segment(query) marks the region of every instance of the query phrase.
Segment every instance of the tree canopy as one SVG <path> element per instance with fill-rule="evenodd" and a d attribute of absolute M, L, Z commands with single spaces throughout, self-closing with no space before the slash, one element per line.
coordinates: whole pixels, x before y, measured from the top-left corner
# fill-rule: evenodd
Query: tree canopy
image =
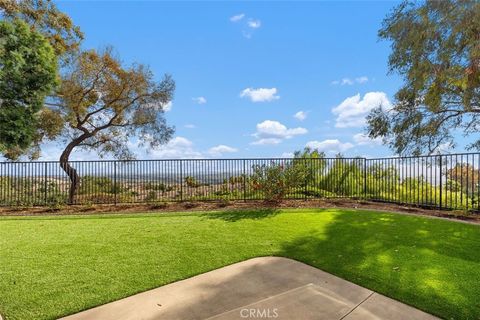
<path fill-rule="evenodd" d="M 468 136 L 478 133 L 480 126 L 480 2 L 471 0 L 455 1 L 451 0 L 437 1 L 432 0 L 421 3 L 406 1 L 399 5 L 384 21 L 379 33 L 380 38 L 391 41 L 392 51 L 389 58 L 390 72 L 398 73 L 404 80 L 403 85 L 395 95 L 395 102 L 392 110 L 386 110 L 380 106 L 372 111 L 367 118 L 368 124 L 367 132 L 371 138 L 381 137 L 397 154 L 419 154 L 425 152 L 431 153 L 437 151 L 442 145 L 455 146 L 454 136 L 459 133 Z M 475 139 L 468 148 L 480 150 L 480 140 Z"/>
<path fill-rule="evenodd" d="M 45 98 L 53 89 L 57 83 L 57 61 L 54 51 L 47 40 L 40 34 L 32 29 L 24 22 L 20 20 L 13 20 L 12 22 L 0 21 L 0 151 L 8 150 L 12 154 L 16 154 L 29 147 L 34 137 L 36 125 L 38 121 L 37 113 L 43 106 Z"/>
<path fill-rule="evenodd" d="M 51 0 L 0 0 L 0 13 L 4 19 L 9 20 L 19 19 L 25 22 L 37 31 L 45 36 L 54 49 L 56 55 L 65 57 L 66 54 L 70 54 L 78 50 L 80 43 L 83 38 L 83 34 L 78 26 L 75 26 L 69 16 L 59 10 Z"/>
<path fill-rule="evenodd" d="M 129 67 L 123 67 L 119 59 L 114 56 L 110 48 L 99 53 L 93 50 L 82 52 L 75 58 L 68 71 L 64 73 L 57 96 L 49 102 L 41 114 L 44 119 L 40 128 L 44 133 L 38 136 L 37 145 L 42 142 L 42 138 L 53 139 L 64 138 L 66 146 L 60 157 L 60 164 L 72 181 L 70 196 L 72 201 L 78 181 L 77 173 L 68 163 L 71 152 L 76 148 L 94 151 L 101 157 L 108 154 L 119 159 L 131 159 L 135 157 L 130 148 L 132 139 L 143 145 L 154 148 L 167 142 L 174 132 L 173 128 L 167 125 L 164 115 L 164 106 L 172 99 L 175 87 L 174 81 L 167 75 L 157 82 L 149 68 L 141 64 L 135 64 Z"/>

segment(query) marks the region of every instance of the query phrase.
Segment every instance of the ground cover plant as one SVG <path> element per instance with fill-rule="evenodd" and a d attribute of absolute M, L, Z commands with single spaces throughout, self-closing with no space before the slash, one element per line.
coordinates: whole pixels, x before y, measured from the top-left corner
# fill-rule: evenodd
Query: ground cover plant
<path fill-rule="evenodd" d="M 301 261 L 444 318 L 449 319 L 476 319 L 480 313 L 479 289 L 480 285 L 480 227 L 476 225 L 408 215 L 340 209 L 317 209 L 287 210 L 265 209 L 263 210 L 206 212 L 202 213 L 140 214 L 53 217 L 0 218 L 0 313 L 8 319 L 47 319 L 62 316 L 253 257 L 271 255 L 283 256 Z"/>

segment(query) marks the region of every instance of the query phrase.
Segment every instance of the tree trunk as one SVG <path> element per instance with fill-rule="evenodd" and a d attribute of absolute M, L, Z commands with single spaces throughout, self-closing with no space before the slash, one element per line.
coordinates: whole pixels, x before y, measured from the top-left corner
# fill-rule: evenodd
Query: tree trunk
<path fill-rule="evenodd" d="M 60 157 L 60 166 L 68 176 L 70 181 L 69 193 L 68 202 L 70 204 L 74 204 L 75 199 L 74 199 L 78 185 L 80 181 L 80 178 L 78 174 L 76 169 L 72 167 L 69 163 L 69 158 L 72 151 L 78 145 L 90 136 L 86 134 L 84 134 L 70 142 L 66 147 L 62 153 Z"/>

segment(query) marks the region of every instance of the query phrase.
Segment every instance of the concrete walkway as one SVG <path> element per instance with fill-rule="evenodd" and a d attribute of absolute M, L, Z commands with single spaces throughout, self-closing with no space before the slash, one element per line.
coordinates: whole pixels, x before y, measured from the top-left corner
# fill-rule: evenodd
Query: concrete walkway
<path fill-rule="evenodd" d="M 64 318 L 70 320 L 100 319 L 104 320 L 173 319 L 214 319 L 219 320 L 242 319 L 317 319 L 322 320 L 395 319 L 423 320 L 438 319 L 433 316 L 305 264 L 290 259 L 275 257 L 264 257 L 251 259 L 161 287 L 101 306 Z"/>

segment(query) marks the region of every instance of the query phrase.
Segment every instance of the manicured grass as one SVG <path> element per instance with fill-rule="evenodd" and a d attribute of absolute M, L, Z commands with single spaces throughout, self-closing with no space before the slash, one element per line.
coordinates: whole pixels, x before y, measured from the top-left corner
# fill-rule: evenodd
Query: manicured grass
<path fill-rule="evenodd" d="M 0 312 L 8 319 L 38 319 L 59 317 L 214 269 L 257 256 L 273 255 L 289 257 L 309 264 L 444 318 L 453 319 L 477 319 L 480 313 L 480 227 L 456 222 L 396 214 L 336 209 L 314 210 L 288 210 L 230 211 L 214 213 L 182 214 L 158 214 L 17 218 L 0 218 Z"/>

